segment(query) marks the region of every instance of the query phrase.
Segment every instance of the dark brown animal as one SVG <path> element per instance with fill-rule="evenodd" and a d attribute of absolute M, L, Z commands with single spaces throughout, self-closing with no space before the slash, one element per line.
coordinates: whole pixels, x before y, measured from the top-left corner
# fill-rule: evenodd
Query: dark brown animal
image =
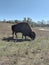
<path fill-rule="evenodd" d="M 28 23 L 24 22 L 22 22 L 14 25 L 12 25 L 12 34 L 14 38 L 14 33 L 16 36 L 16 33 L 21 32 L 22 34 L 22 39 L 24 35 L 26 40 L 26 36 L 28 36 L 32 39 L 34 40 L 36 35 L 35 32 L 32 31 Z"/>

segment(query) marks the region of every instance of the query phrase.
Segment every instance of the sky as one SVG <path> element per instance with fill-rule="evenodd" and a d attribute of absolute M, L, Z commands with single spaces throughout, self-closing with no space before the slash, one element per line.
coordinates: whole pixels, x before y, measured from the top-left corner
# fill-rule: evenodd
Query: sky
<path fill-rule="evenodd" d="M 23 20 L 24 17 L 28 18 L 28 17 L 35 21 L 46 20 L 46 21 L 49 20 L 49 0 L 0 0 L 0 20 L 5 20 L 3 19 L 9 20 L 13 20 L 18 19 L 19 20 Z"/>

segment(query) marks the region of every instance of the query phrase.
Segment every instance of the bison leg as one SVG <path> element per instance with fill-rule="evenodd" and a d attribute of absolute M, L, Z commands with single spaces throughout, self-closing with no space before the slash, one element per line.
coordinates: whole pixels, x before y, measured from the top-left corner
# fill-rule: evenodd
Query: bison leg
<path fill-rule="evenodd" d="M 25 39 L 26 41 L 26 35 L 24 34 L 22 34 L 22 39 L 24 35 Z"/>
<path fill-rule="evenodd" d="M 17 39 L 17 35 L 15 31 L 15 35 Z"/>
<path fill-rule="evenodd" d="M 22 40 L 23 38 L 23 33 L 22 35 Z"/>

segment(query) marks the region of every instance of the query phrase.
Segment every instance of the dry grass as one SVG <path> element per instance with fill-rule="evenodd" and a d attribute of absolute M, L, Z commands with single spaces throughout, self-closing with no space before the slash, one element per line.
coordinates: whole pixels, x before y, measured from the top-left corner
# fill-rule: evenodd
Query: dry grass
<path fill-rule="evenodd" d="M 11 27 L 9 27 L 13 24 L 1 23 L 0 24 L 0 65 L 49 65 L 49 32 L 47 31 L 41 31 L 37 29 L 39 28 L 33 28 L 33 29 L 36 33 L 36 39 L 32 41 L 24 41 L 26 40 L 19 42 L 21 41 L 16 42 L 18 41 L 15 42 L 11 41 L 13 42 L 9 41 L 9 42 L 5 40 L 1 40 L 4 38 L 2 37 L 6 37 L 6 38 L 11 36 Z M 21 38 L 21 36 L 22 35 L 18 34 L 18 39 L 20 37 Z M 5 26 L 6 26 L 6 27 L 5 28 Z M 1 34 L 1 32 L 2 32 L 2 33 Z M 3 34 L 3 32 L 4 32 L 4 33 Z M 21 40 L 21 39 L 20 39 L 20 40 Z"/>

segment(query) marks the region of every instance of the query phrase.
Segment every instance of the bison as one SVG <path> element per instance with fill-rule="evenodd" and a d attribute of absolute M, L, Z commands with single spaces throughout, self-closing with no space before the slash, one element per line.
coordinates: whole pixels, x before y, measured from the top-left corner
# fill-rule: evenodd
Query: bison
<path fill-rule="evenodd" d="M 21 34 L 22 32 L 22 39 L 24 35 L 26 40 L 26 36 L 28 36 L 32 39 L 34 40 L 36 35 L 35 32 L 32 31 L 28 23 L 26 22 L 21 22 L 17 24 L 11 26 L 12 30 L 12 34 L 14 38 L 14 33 L 17 37 L 16 33 L 20 32 Z"/>

